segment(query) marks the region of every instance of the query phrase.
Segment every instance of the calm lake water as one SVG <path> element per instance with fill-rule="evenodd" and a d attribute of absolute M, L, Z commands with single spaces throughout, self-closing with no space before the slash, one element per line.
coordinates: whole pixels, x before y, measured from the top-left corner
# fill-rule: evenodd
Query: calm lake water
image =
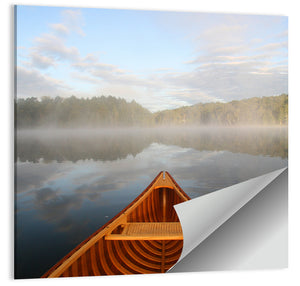
<path fill-rule="evenodd" d="M 161 170 L 167 170 L 188 195 L 193 198 L 287 166 L 288 162 L 288 153 L 287 128 L 195 128 L 84 130 L 50 130 L 18 131 L 16 135 L 16 148 L 15 229 L 15 278 L 34 278 L 39 277 L 78 244 L 99 228 L 127 205 L 144 190 Z"/>

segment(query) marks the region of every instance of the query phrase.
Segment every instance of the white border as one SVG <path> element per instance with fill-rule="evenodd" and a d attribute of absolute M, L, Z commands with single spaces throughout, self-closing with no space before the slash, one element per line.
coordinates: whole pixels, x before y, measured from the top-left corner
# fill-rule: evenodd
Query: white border
<path fill-rule="evenodd" d="M 299 9 L 296 1 L 292 0 L 278 1 L 271 1 L 253 0 L 249 1 L 231 0 L 212 0 L 208 1 L 186 0 L 182 1 L 172 0 L 125 0 L 74 0 L 70 1 L 62 0 L 25 0 L 21 1 L 1 0 L 0 4 L 1 38 L 5 38 L 1 42 L 1 104 L 1 121 L 1 131 L 5 134 L 1 139 L 2 181 L 1 195 L 2 200 L 1 213 L 2 238 L 1 243 L 2 252 L 0 280 L 7 283 L 24 283 L 30 285 L 37 283 L 54 284 L 64 283 L 63 285 L 71 283 L 78 285 L 86 281 L 92 284 L 106 283 L 112 285 L 124 284 L 141 285 L 165 284 L 184 285 L 190 283 L 212 285 L 295 285 L 295 281 L 299 281 L 299 243 L 300 239 L 299 234 L 299 197 L 300 189 L 297 182 L 297 163 L 299 158 L 297 149 L 300 148 L 298 119 L 299 109 L 299 99 L 300 95 L 298 86 L 300 83 L 298 70 L 300 66 L 299 57 L 300 48 L 298 39 L 300 23 Z M 13 4 L 26 5 L 40 5 L 109 8 L 140 9 L 186 11 L 230 13 L 278 15 L 289 16 L 289 96 L 290 100 L 289 121 L 289 184 L 290 206 L 290 265 L 288 269 L 282 270 L 252 272 L 223 272 L 153 275 L 144 275 L 71 279 L 40 280 L 42 279 L 12 281 L 12 250 L 13 246 L 12 225 L 12 217 L 13 156 L 12 105 L 11 96 L 13 88 L 12 65 L 13 52 L 12 47 L 12 37 L 11 8 Z"/>

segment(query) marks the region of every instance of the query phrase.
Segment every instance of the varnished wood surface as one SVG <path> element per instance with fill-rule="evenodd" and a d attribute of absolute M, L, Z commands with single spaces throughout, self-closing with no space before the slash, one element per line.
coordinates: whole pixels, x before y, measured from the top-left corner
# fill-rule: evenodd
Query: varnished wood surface
<path fill-rule="evenodd" d="M 182 240 L 183 238 L 181 226 L 180 222 L 153 222 L 149 223 L 128 223 L 124 225 L 124 228 L 120 234 L 113 234 L 105 235 L 105 240 Z"/>
<path fill-rule="evenodd" d="M 141 195 L 136 198 L 133 202 L 102 227 L 73 250 L 41 277 L 67 277 L 129 274 L 158 273 L 164 272 L 174 265 L 180 256 L 183 244 L 182 230 L 176 213 L 172 205 L 174 205 L 190 199 L 178 185 L 169 173 L 160 172 L 157 176 Z"/>

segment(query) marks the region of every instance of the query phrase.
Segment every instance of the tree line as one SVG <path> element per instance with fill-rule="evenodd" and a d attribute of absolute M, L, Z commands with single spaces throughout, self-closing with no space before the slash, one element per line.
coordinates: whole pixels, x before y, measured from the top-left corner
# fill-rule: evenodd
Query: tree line
<path fill-rule="evenodd" d="M 152 113 L 134 101 L 128 102 L 124 99 L 107 96 L 88 98 L 77 98 L 74 96 L 68 98 L 56 97 L 55 98 L 45 97 L 38 99 L 34 97 L 24 99 L 20 98 L 15 101 L 15 122 L 17 128 L 30 128 L 46 126 L 57 127 L 101 127 L 124 126 L 138 126 L 143 127 L 147 126 L 192 125 L 196 126 L 209 125 L 223 125 L 227 126 L 244 125 L 287 125 L 288 121 L 288 94 L 283 94 L 279 96 L 264 97 L 260 98 L 256 97 L 237 101 L 237 100 L 226 103 L 222 103 L 218 102 L 205 104 L 201 103 L 191 106 L 184 107 Z"/>
<path fill-rule="evenodd" d="M 93 127 L 119 126 L 146 125 L 151 120 L 152 116 L 151 112 L 141 106 L 134 101 L 129 103 L 122 99 L 110 96 L 106 97 L 103 96 L 84 99 L 73 96 L 68 98 L 55 97 L 57 98 L 44 97 L 39 100 L 34 97 L 16 100 L 15 114 L 16 116 L 15 121 L 18 128 L 37 127 L 41 126 L 62 127 L 82 127 L 86 126 Z"/>
<path fill-rule="evenodd" d="M 173 110 L 168 110 L 160 112 L 155 115 L 155 123 L 162 125 L 174 124 L 181 125 L 224 125 L 228 126 L 241 125 L 286 125 L 288 122 L 288 95 L 284 94 L 278 96 L 264 97 L 260 98 L 256 97 L 239 101 L 235 100 L 228 103 L 223 103 L 217 102 L 215 103 L 197 104 L 190 107 L 183 107 Z"/>

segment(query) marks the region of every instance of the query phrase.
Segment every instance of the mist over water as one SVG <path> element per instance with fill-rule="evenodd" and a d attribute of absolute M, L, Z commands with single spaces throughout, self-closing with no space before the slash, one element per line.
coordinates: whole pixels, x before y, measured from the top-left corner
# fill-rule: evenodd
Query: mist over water
<path fill-rule="evenodd" d="M 66 129 L 20 130 L 16 132 L 16 153 L 15 157 L 16 171 L 16 278 L 39 277 L 78 244 L 125 207 L 147 187 L 160 170 L 168 171 L 188 195 L 193 198 L 249 179 L 288 166 L 288 136 L 286 127 L 233 127 L 227 128 L 213 127 L 173 127 L 169 128 L 80 129 Z"/>
<path fill-rule="evenodd" d="M 225 128 L 219 127 L 163 127 L 161 128 L 126 128 L 104 129 L 51 129 L 23 130 L 17 131 L 17 150 L 16 159 L 23 161 L 30 161 L 34 162 L 43 159 L 46 161 L 51 160 L 64 161 L 66 160 L 73 161 L 89 159 L 98 160 L 112 160 L 123 159 L 130 155 L 136 156 L 153 143 L 157 143 L 167 145 L 174 145 L 185 148 L 191 148 L 201 151 L 222 151 L 226 150 L 234 153 L 244 153 L 256 155 L 278 156 L 286 159 L 288 152 L 287 127 L 229 127 Z"/>

